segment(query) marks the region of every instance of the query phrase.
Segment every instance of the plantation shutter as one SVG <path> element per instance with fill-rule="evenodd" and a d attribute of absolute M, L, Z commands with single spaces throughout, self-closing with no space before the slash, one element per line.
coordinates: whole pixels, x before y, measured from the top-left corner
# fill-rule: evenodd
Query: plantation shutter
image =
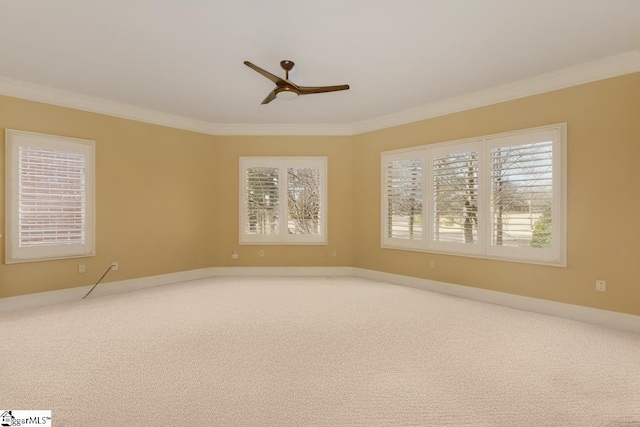
<path fill-rule="evenodd" d="M 490 150 L 491 176 L 491 195 L 492 245 L 515 247 L 531 247 L 552 248 L 551 218 L 553 199 L 553 141 L 548 141 L 527 144 L 495 147 Z"/>
<path fill-rule="evenodd" d="M 471 143 L 435 149 L 431 151 L 429 156 L 431 168 L 432 184 L 431 190 L 432 202 L 432 225 L 431 240 L 437 248 L 437 243 L 452 244 L 478 244 L 478 223 L 479 189 L 478 185 L 479 163 L 479 147 L 477 143 Z"/>
<path fill-rule="evenodd" d="M 558 124 L 483 137 L 471 138 L 382 153 L 381 186 L 381 225 L 382 247 L 427 251 L 458 255 L 566 266 L 566 124 Z"/>
<path fill-rule="evenodd" d="M 383 231 L 383 243 L 389 243 L 393 245 L 394 240 L 402 240 L 406 246 L 408 240 L 414 242 L 416 247 L 421 246 L 424 239 L 423 219 L 424 167 L 424 150 L 386 155 L 383 158 L 383 208 L 384 212 Z"/>
<path fill-rule="evenodd" d="M 19 168 L 18 199 L 19 222 L 18 247 L 28 247 L 50 245 L 66 245 L 77 244 L 81 245 L 85 243 L 86 218 L 85 205 L 86 196 L 85 189 L 85 170 L 86 160 L 83 154 L 63 151 L 29 147 L 19 147 Z"/>
<path fill-rule="evenodd" d="M 318 157 L 249 157 L 240 159 L 241 170 L 240 229 L 240 244 L 262 243 L 267 244 L 326 244 L 327 235 L 326 228 L 326 173 L 327 163 L 326 158 Z"/>
<path fill-rule="evenodd" d="M 6 259 L 7 263 L 94 255 L 95 222 L 94 217 L 95 206 L 94 183 L 94 143 L 95 142 L 6 129 L 7 151 L 7 248 Z"/>
<path fill-rule="evenodd" d="M 492 255 L 524 260 L 529 259 L 554 263 L 563 263 L 565 250 L 565 233 L 564 229 L 566 202 L 564 196 L 566 191 L 563 171 L 565 167 L 564 126 L 537 131 L 515 134 L 487 139 L 487 163 L 489 170 L 487 185 L 489 189 L 487 232 L 488 236 L 487 252 Z"/>
<path fill-rule="evenodd" d="M 319 168 L 309 167 L 288 167 L 287 172 L 288 223 L 288 233 L 296 235 L 319 235 L 321 232 L 321 205 L 320 190 L 321 176 Z"/>
<path fill-rule="evenodd" d="M 268 235 L 276 235 L 280 233 L 280 206 L 279 187 L 278 183 L 279 179 L 279 167 L 250 167 L 246 169 L 246 211 L 245 233 L 249 234 Z"/>
<path fill-rule="evenodd" d="M 326 244 L 327 240 L 327 186 L 326 182 L 327 166 L 327 159 L 323 157 L 293 157 L 282 159 L 283 170 L 282 174 L 283 184 L 281 196 L 287 198 L 285 223 L 283 227 L 283 241 L 290 244 Z"/>

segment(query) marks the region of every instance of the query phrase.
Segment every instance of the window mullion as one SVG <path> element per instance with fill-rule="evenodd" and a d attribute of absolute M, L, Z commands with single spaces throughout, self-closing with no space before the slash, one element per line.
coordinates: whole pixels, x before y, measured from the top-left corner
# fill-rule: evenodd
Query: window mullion
<path fill-rule="evenodd" d="M 433 201 L 435 196 L 435 189 L 433 183 L 434 176 L 433 169 L 433 157 L 430 150 L 426 149 L 424 153 L 424 176 L 425 176 L 423 184 L 424 192 L 425 195 L 423 199 L 423 216 L 426 211 L 426 230 L 424 246 L 425 250 L 431 247 L 434 240 L 434 224 L 435 218 Z"/>
<path fill-rule="evenodd" d="M 479 184 L 478 199 L 478 210 L 477 214 L 478 226 L 478 241 L 482 255 L 487 253 L 491 236 L 491 230 L 492 228 L 490 210 L 490 204 L 491 180 L 489 150 L 485 138 L 480 142 L 481 146 L 479 150 L 478 179 Z"/>

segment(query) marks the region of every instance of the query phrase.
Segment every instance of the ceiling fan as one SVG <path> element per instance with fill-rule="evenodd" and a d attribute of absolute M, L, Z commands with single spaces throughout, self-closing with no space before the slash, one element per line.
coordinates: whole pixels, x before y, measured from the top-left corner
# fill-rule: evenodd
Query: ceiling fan
<path fill-rule="evenodd" d="M 289 80 L 289 71 L 294 68 L 295 62 L 288 60 L 284 60 L 279 63 L 285 71 L 285 78 L 283 79 L 272 74 L 248 61 L 244 61 L 244 64 L 261 74 L 276 84 L 276 88 L 263 100 L 261 104 L 268 104 L 276 98 L 285 99 L 293 99 L 300 95 L 304 95 L 329 92 L 340 91 L 349 89 L 349 85 L 323 86 L 310 87 L 298 86 Z"/>

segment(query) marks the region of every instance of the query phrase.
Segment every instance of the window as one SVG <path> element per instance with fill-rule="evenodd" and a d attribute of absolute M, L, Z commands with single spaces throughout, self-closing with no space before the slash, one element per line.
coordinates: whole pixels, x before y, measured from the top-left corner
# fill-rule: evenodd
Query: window
<path fill-rule="evenodd" d="M 265 157 L 249 157 L 240 159 L 240 183 L 241 187 L 240 208 L 240 244 L 326 244 L 327 239 L 326 224 L 326 158 L 306 157 L 285 157 L 281 158 Z"/>
<path fill-rule="evenodd" d="M 432 148 L 427 154 L 430 171 L 429 191 L 431 204 L 430 216 L 431 246 L 435 249 L 446 251 L 450 250 L 468 253 L 477 253 L 479 249 L 478 220 L 479 186 L 479 157 L 481 146 L 478 142 L 462 143 Z"/>
<path fill-rule="evenodd" d="M 561 124 L 490 136 L 430 145 L 382 153 L 382 247 L 418 250 L 565 266 L 565 245 L 566 187 L 565 170 L 566 124 Z"/>
<path fill-rule="evenodd" d="M 384 187 L 386 203 L 386 225 L 383 240 L 386 244 L 410 247 L 420 247 L 423 239 L 422 201 L 423 195 L 423 171 L 424 163 L 422 157 L 412 152 L 388 155 L 384 173 L 385 183 Z"/>
<path fill-rule="evenodd" d="M 94 141 L 89 141 L 6 129 L 6 134 L 7 234 L 6 263 L 88 256 L 94 255 Z"/>

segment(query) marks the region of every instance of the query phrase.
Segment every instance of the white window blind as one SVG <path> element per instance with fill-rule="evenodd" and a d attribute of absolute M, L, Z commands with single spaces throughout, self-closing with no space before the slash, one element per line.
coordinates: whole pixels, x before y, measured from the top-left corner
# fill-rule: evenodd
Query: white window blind
<path fill-rule="evenodd" d="M 320 169 L 312 167 L 288 167 L 287 172 L 288 225 L 288 230 L 289 234 L 303 235 L 321 235 L 321 230 L 322 219 L 320 192 L 321 194 L 321 184 Z"/>
<path fill-rule="evenodd" d="M 423 221 L 423 189 L 424 185 L 423 172 L 424 160 L 421 152 L 407 155 L 403 153 L 386 158 L 383 167 L 383 209 L 385 219 L 383 233 L 383 241 L 392 244 L 397 240 L 404 241 L 404 245 L 420 244 L 424 238 Z"/>
<path fill-rule="evenodd" d="M 280 233 L 279 200 L 279 190 L 278 185 L 279 171 L 277 167 L 251 167 L 246 169 L 246 182 L 247 190 L 245 194 L 247 215 L 245 223 L 245 233 L 248 235 L 254 234 L 261 235 L 277 235 Z"/>
<path fill-rule="evenodd" d="M 553 199 L 552 182 L 553 171 L 552 152 L 552 141 L 518 146 L 491 148 L 492 192 L 491 193 L 492 244 L 501 246 L 526 247 L 551 247 L 551 211 Z M 547 218 L 548 226 L 543 229 L 534 237 L 534 225 Z"/>
<path fill-rule="evenodd" d="M 51 150 L 29 147 L 19 147 L 19 207 L 19 224 L 18 243 L 19 247 L 29 247 L 45 245 L 85 244 L 85 157 L 79 153 Z"/>
<path fill-rule="evenodd" d="M 566 124 L 561 124 L 483 137 L 442 143 L 383 153 L 382 158 L 382 247 L 419 250 L 564 266 L 566 261 Z"/>
<path fill-rule="evenodd" d="M 240 244 L 326 244 L 326 158 L 297 158 L 251 157 L 240 159 L 241 183 L 241 192 L 240 221 L 241 225 Z"/>
<path fill-rule="evenodd" d="M 430 160 L 432 180 L 432 241 L 436 243 L 478 245 L 478 225 L 479 183 L 478 179 L 479 165 L 479 149 L 464 150 L 470 147 L 468 143 L 465 147 L 460 145 L 431 150 L 430 155 Z M 472 143 L 471 147 L 478 145 Z"/>
<path fill-rule="evenodd" d="M 7 130 L 7 181 L 8 185 L 7 204 L 7 263 L 69 257 L 93 255 L 93 142 L 18 131 Z"/>
<path fill-rule="evenodd" d="M 487 250 L 491 254 L 552 261 L 563 259 L 564 247 L 564 217 L 565 207 L 563 161 L 563 146 L 560 142 L 559 130 L 546 130 L 541 132 L 490 138 L 487 142 L 490 168 L 489 225 L 490 244 Z"/>

